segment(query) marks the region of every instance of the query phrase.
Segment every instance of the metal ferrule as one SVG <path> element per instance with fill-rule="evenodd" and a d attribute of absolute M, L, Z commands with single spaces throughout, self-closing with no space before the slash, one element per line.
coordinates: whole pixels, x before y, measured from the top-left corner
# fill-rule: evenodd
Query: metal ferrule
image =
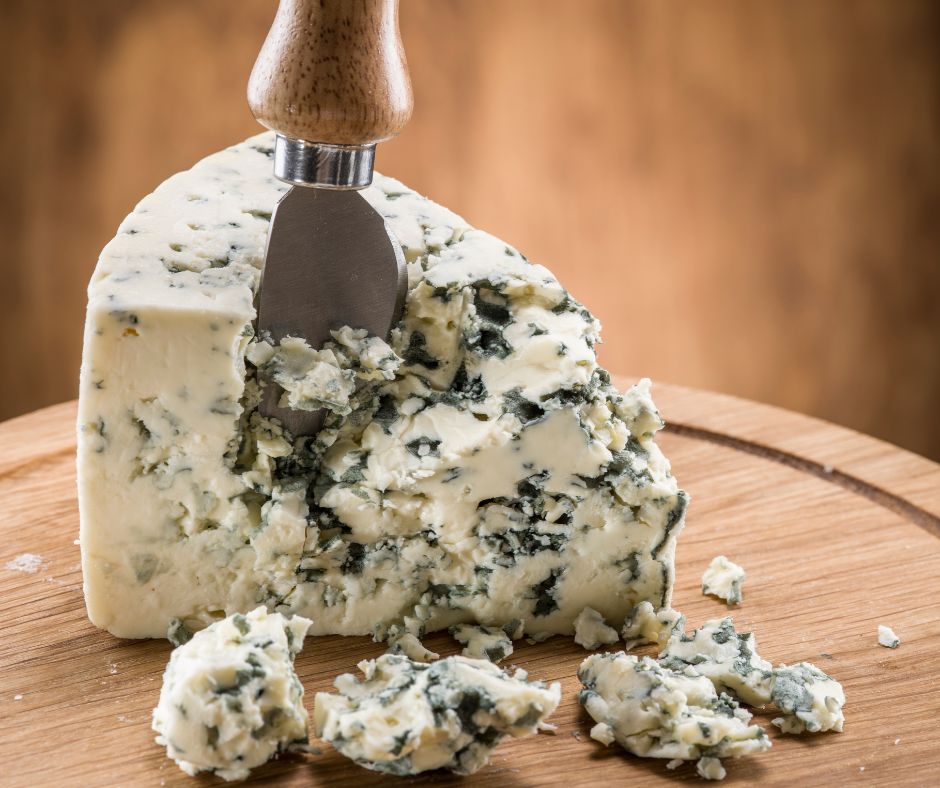
<path fill-rule="evenodd" d="M 277 134 L 274 153 L 274 174 L 278 179 L 294 185 L 332 189 L 349 190 L 361 189 L 371 184 L 372 180 L 375 154 L 375 144 L 360 145 L 340 145 L 310 142 Z"/>

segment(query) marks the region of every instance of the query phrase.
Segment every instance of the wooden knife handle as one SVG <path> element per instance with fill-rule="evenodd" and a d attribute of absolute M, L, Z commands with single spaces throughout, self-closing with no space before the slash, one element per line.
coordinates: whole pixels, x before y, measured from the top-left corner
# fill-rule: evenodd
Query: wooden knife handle
<path fill-rule="evenodd" d="M 249 79 L 247 94 L 252 113 L 261 124 L 281 134 L 294 139 L 338 145 L 363 145 L 387 139 L 399 133 L 411 116 L 413 101 L 407 65 L 398 27 L 398 0 L 281 0 L 276 15 Z"/>

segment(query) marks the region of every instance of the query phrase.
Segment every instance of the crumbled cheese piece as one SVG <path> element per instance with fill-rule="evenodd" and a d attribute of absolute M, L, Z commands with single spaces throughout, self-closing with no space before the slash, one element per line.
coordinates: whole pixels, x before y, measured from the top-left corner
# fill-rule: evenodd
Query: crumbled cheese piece
<path fill-rule="evenodd" d="M 643 601 L 633 608 L 627 616 L 622 631 L 626 651 L 645 644 L 654 644 L 663 646 L 673 634 L 683 632 L 686 617 L 668 606 L 655 612 L 651 603 L 647 601 Z"/>
<path fill-rule="evenodd" d="M 749 725 L 751 715 L 726 694 L 718 695 L 709 680 L 690 669 L 680 672 L 664 668 L 648 657 L 639 658 L 621 652 L 590 655 L 582 663 L 577 674 L 583 685 L 579 699 L 592 718 L 604 727 L 598 735 L 612 735 L 618 743 L 633 754 L 645 757 L 692 760 L 704 757 L 722 758 L 739 756 L 767 750 L 772 744 L 758 725 Z"/>
<path fill-rule="evenodd" d="M 575 620 L 575 643 L 589 650 L 593 650 L 603 645 L 608 645 L 619 641 L 619 634 L 617 630 L 607 625 L 602 615 L 592 608 L 586 606 Z"/>
<path fill-rule="evenodd" d="M 520 621 L 509 622 L 506 629 L 484 626 L 464 624 L 456 625 L 449 630 L 451 634 L 463 647 L 462 654 L 467 657 L 477 659 L 487 659 L 495 663 L 504 659 L 513 653 L 513 647 L 510 633 L 514 633 L 520 626 Z M 517 636 L 521 638 L 521 630 Z"/>
<path fill-rule="evenodd" d="M 387 655 L 358 664 L 365 677 L 361 681 L 351 674 L 340 675 L 333 684 L 340 694 L 317 693 L 314 714 L 317 735 L 331 742 L 338 751 L 365 768 L 398 776 L 445 768 L 460 774 L 470 774 L 485 766 L 498 743 L 506 736 L 521 737 L 536 733 L 560 702 L 560 685 L 527 681 L 527 674 L 520 670 L 511 675 L 487 661 L 455 656 L 426 665 L 395 655 Z"/>
<path fill-rule="evenodd" d="M 719 555 L 712 560 L 702 576 L 702 593 L 715 596 L 726 601 L 728 605 L 738 605 L 742 600 L 742 583 L 746 576 L 745 570 L 723 555 Z"/>
<path fill-rule="evenodd" d="M 207 770 L 229 781 L 247 778 L 248 772 L 294 744 L 307 742 L 307 713 L 303 705 L 303 688 L 294 671 L 293 660 L 302 647 L 310 622 L 298 616 L 288 620 L 278 613 L 270 614 L 261 606 L 247 615 L 234 614 L 194 634 L 187 642 L 174 650 L 165 672 L 159 703 L 153 713 L 153 730 L 157 732 L 156 743 L 167 746 L 167 754 L 190 776 Z"/>
<path fill-rule="evenodd" d="M 424 663 L 429 663 L 438 659 L 440 655 L 426 648 L 417 637 L 413 634 L 406 632 L 393 639 L 389 639 L 389 647 L 387 653 L 394 654 L 403 655 L 414 661 Z"/>
<path fill-rule="evenodd" d="M 832 730 L 842 732 L 844 720 L 842 708 L 845 702 L 844 690 L 839 683 L 810 663 L 802 662 L 792 666 L 780 665 L 774 671 L 772 701 L 785 715 L 773 720 L 773 724 L 786 733 L 821 732 Z"/>
<path fill-rule="evenodd" d="M 659 656 L 660 663 L 665 667 L 680 671 L 692 665 L 697 673 L 708 678 L 719 692 L 729 692 L 744 702 L 753 705 L 762 706 L 770 701 L 774 676 L 772 664 L 758 656 L 755 636 L 751 633 L 736 633 L 731 617 L 707 621 L 703 626 L 689 634 L 675 634 L 669 640 L 665 649 Z"/>
<path fill-rule="evenodd" d="M 710 757 L 704 757 L 699 759 L 696 765 L 696 772 L 703 778 L 707 780 L 723 780 L 726 776 L 726 771 L 718 758 Z"/>
<path fill-rule="evenodd" d="M 410 618 L 417 637 L 467 621 L 496 627 L 517 618 L 534 638 L 573 633 L 575 617 L 588 605 L 615 622 L 641 601 L 668 608 L 673 585 L 675 538 L 683 526 L 687 502 L 654 438 L 663 425 L 644 379 L 621 395 L 595 357 L 600 324 L 549 272 L 503 242 L 381 174 L 361 195 L 384 217 L 403 250 L 410 279 L 403 318 L 386 341 L 351 328 L 339 329 L 322 349 L 288 337 L 277 346 L 254 332 L 255 309 L 272 209 L 287 187 L 271 173 L 272 134 L 265 134 L 223 151 L 172 178 L 139 204 L 101 255 L 89 289 L 79 408 L 78 473 L 86 605 L 93 623 L 123 637 L 162 636 L 175 618 L 191 631 L 212 622 L 213 611 L 245 611 L 257 604 L 311 618 L 314 634 L 368 635 Z M 265 388 L 277 382 L 294 408 L 327 407 L 324 426 L 314 439 L 298 440 L 258 412 Z"/>
<path fill-rule="evenodd" d="M 606 746 L 612 744 L 615 740 L 613 728 L 608 724 L 604 722 L 599 722 L 591 728 L 589 733 L 590 737 Z"/>
<path fill-rule="evenodd" d="M 882 646 L 893 649 L 897 649 L 901 642 L 901 641 L 891 628 L 885 625 L 878 625 L 878 643 Z"/>
<path fill-rule="evenodd" d="M 402 361 L 385 341 L 377 337 L 368 337 L 366 330 L 345 327 L 332 332 L 335 341 L 329 342 L 319 350 L 312 349 L 303 338 L 286 337 L 275 345 L 262 340 L 248 347 L 245 358 L 257 368 L 260 376 L 279 385 L 283 391 L 279 403 L 281 407 L 303 410 L 318 410 L 324 408 L 340 415 L 346 415 L 352 411 L 351 401 L 360 381 L 392 380 Z"/>
<path fill-rule="evenodd" d="M 42 566 L 44 559 L 39 555 L 28 553 L 24 553 L 7 562 L 5 568 L 12 571 L 17 571 L 27 573 L 36 573 Z"/>

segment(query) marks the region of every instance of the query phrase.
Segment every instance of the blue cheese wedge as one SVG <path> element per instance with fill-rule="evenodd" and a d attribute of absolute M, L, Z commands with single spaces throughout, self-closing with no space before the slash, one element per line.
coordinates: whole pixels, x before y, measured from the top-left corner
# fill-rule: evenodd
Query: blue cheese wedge
<path fill-rule="evenodd" d="M 882 646 L 893 649 L 898 648 L 901 642 L 900 638 L 895 633 L 891 628 L 885 625 L 878 625 L 877 634 L 878 632 L 878 643 Z"/>
<path fill-rule="evenodd" d="M 226 780 L 242 780 L 250 771 L 291 746 L 307 743 L 308 716 L 302 702 L 304 691 L 293 669 L 293 660 L 301 648 L 311 622 L 297 615 L 290 620 L 259 607 L 247 615 L 235 614 L 197 633 L 173 651 L 165 673 L 159 702 L 153 713 L 153 728 L 157 733 L 156 742 L 167 747 L 167 753 L 189 776 L 208 771 Z M 184 630 L 177 623 L 176 638 Z"/>
<path fill-rule="evenodd" d="M 505 736 L 526 737 L 547 726 L 544 721 L 556 708 L 560 699 L 560 685 L 529 681 L 524 670 L 510 675 L 488 661 L 455 656 L 427 665 L 394 655 L 385 655 L 376 660 L 359 663 L 364 679 L 346 673 L 333 682 L 339 694 L 317 693 L 314 716 L 317 735 L 331 742 L 340 753 L 366 768 L 394 775 L 411 775 L 434 769 L 447 769 L 460 774 L 472 774 L 487 764 L 494 749 Z"/>
<path fill-rule="evenodd" d="M 762 728 L 750 724 L 751 715 L 727 695 L 717 693 L 711 682 L 691 669 L 676 671 L 665 668 L 649 657 L 640 658 L 620 652 L 590 655 L 580 666 L 578 676 L 583 685 L 578 700 L 597 723 L 590 735 L 605 744 L 615 741 L 630 752 L 641 757 L 688 760 L 736 757 L 764 751 L 772 745 Z M 717 774 L 715 765 L 708 762 L 702 767 Z"/>
<path fill-rule="evenodd" d="M 521 621 L 508 622 L 506 628 L 501 628 L 462 624 L 450 628 L 450 634 L 464 647 L 462 651 L 463 656 L 478 659 L 486 659 L 496 663 L 513 654 L 512 637 L 519 639 L 522 635 Z"/>
<path fill-rule="evenodd" d="M 616 643 L 619 639 L 619 634 L 615 628 L 608 626 L 602 615 L 592 608 L 586 606 L 575 620 L 575 643 L 590 651 L 605 645 Z"/>
<path fill-rule="evenodd" d="M 845 701 L 844 691 L 840 683 L 810 663 L 802 662 L 792 666 L 780 665 L 775 669 L 771 701 L 783 712 L 783 716 L 772 720 L 773 724 L 784 732 L 793 734 L 807 732 L 842 731 L 844 722 L 843 708 Z"/>
<path fill-rule="evenodd" d="M 702 576 L 702 594 L 715 596 L 726 601 L 728 605 L 739 605 L 742 600 L 742 584 L 746 576 L 745 570 L 723 555 L 719 555 L 712 560 Z"/>
<path fill-rule="evenodd" d="M 731 617 L 707 621 L 703 626 L 689 634 L 673 634 L 659 658 L 660 664 L 671 669 L 681 671 L 690 666 L 699 674 L 709 678 L 719 692 L 727 692 L 750 705 L 762 706 L 770 702 L 774 679 L 773 665 L 758 655 L 755 636 L 751 633 L 736 633 Z"/>
<path fill-rule="evenodd" d="M 622 631 L 623 638 L 625 642 L 625 650 L 629 651 L 641 645 L 653 644 L 663 647 L 672 636 L 683 632 L 685 623 L 685 616 L 670 607 L 664 607 L 656 611 L 649 601 L 644 600 L 630 610 L 626 617 Z"/>
<path fill-rule="evenodd" d="M 139 204 L 103 251 L 89 287 L 79 406 L 78 472 L 85 598 L 91 621 L 121 637 L 161 637 L 175 618 L 194 631 L 219 613 L 245 612 L 262 603 L 270 610 L 312 618 L 312 634 L 381 635 L 398 625 L 416 637 L 465 622 L 500 628 L 517 618 L 531 637 L 573 633 L 576 616 L 587 606 L 614 622 L 642 602 L 667 609 L 672 594 L 675 541 L 688 503 L 653 437 L 663 425 L 645 379 L 620 394 L 596 360 L 599 325 L 545 267 L 528 262 L 517 250 L 391 179 L 380 176 L 362 195 L 384 216 L 403 249 L 410 279 L 404 317 L 386 342 L 347 327 L 326 348 L 313 349 L 293 338 L 276 345 L 254 334 L 255 308 L 271 212 L 286 187 L 271 176 L 272 135 L 264 134 L 223 151 L 170 179 Z M 298 440 L 257 411 L 267 380 L 280 381 L 289 407 L 327 407 L 325 426 L 315 438 Z"/>

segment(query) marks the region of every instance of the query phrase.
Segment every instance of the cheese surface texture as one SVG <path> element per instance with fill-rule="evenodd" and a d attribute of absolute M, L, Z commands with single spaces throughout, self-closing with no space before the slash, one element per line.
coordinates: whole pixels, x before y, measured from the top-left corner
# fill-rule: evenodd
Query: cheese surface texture
<path fill-rule="evenodd" d="M 726 694 L 718 694 L 710 681 L 692 670 L 676 671 L 665 668 L 649 657 L 640 658 L 620 652 L 590 655 L 582 663 L 577 674 L 583 685 L 578 699 L 597 724 L 590 735 L 605 744 L 615 741 L 633 754 L 645 757 L 690 760 L 706 757 L 715 758 L 735 757 L 767 750 L 772 744 L 760 726 L 750 724 L 751 715 Z"/>
<path fill-rule="evenodd" d="M 839 732 L 843 731 L 845 695 L 840 683 L 810 663 L 802 662 L 791 666 L 783 664 L 775 669 L 771 700 L 785 715 L 773 720 L 773 724 L 786 733 L 821 732 L 832 730 Z"/>
<path fill-rule="evenodd" d="M 250 769 L 259 766 L 292 744 L 306 744 L 308 716 L 303 704 L 303 688 L 293 669 L 293 660 L 301 648 L 311 622 L 299 616 L 289 620 L 260 608 L 246 615 L 236 614 L 205 628 L 173 651 L 165 673 L 159 702 L 153 713 L 153 729 L 157 732 L 156 743 L 167 746 L 167 754 L 190 776 L 207 770 L 229 781 L 247 778 Z"/>
<path fill-rule="evenodd" d="M 749 705 L 762 706 L 770 701 L 774 675 L 772 664 L 758 655 L 755 636 L 751 633 L 737 633 L 730 617 L 707 621 L 703 626 L 689 634 L 673 634 L 659 658 L 660 664 L 668 668 L 681 671 L 690 666 L 699 674 L 709 678 L 719 692 L 728 692 Z"/>
<path fill-rule="evenodd" d="M 80 393 L 78 469 L 85 596 L 90 619 L 121 637 L 164 636 L 172 619 L 193 630 L 229 613 L 257 607 L 311 618 L 311 632 L 386 637 L 391 630 L 416 636 L 463 623 L 500 627 L 518 619 L 530 637 L 573 633 L 575 617 L 588 605 L 609 621 L 618 621 L 642 601 L 658 611 L 670 605 L 675 537 L 682 526 L 687 502 L 653 436 L 663 426 L 644 380 L 620 395 L 596 360 L 599 324 L 544 267 L 530 263 L 513 248 L 390 179 L 379 176 L 362 194 L 386 219 L 409 261 L 409 290 L 403 319 L 386 342 L 345 327 L 321 350 L 290 339 L 275 347 L 252 330 L 270 214 L 286 187 L 271 176 L 272 135 L 261 135 L 213 156 L 169 180 L 138 205 L 103 252 L 90 284 Z M 257 412 L 265 380 L 278 381 L 289 407 L 327 407 L 327 419 L 317 438 L 296 440 Z"/>
<path fill-rule="evenodd" d="M 520 737 L 536 733 L 560 702 L 560 686 L 528 681 L 526 672 L 520 670 L 511 675 L 487 661 L 454 656 L 426 665 L 398 655 L 385 655 L 375 660 L 361 662 L 362 680 L 345 673 L 334 682 L 339 694 L 317 693 L 314 716 L 317 735 L 331 742 L 338 751 L 365 768 L 394 775 L 408 775 L 441 768 L 469 775 L 486 765 L 494 748 L 507 736 Z"/>

